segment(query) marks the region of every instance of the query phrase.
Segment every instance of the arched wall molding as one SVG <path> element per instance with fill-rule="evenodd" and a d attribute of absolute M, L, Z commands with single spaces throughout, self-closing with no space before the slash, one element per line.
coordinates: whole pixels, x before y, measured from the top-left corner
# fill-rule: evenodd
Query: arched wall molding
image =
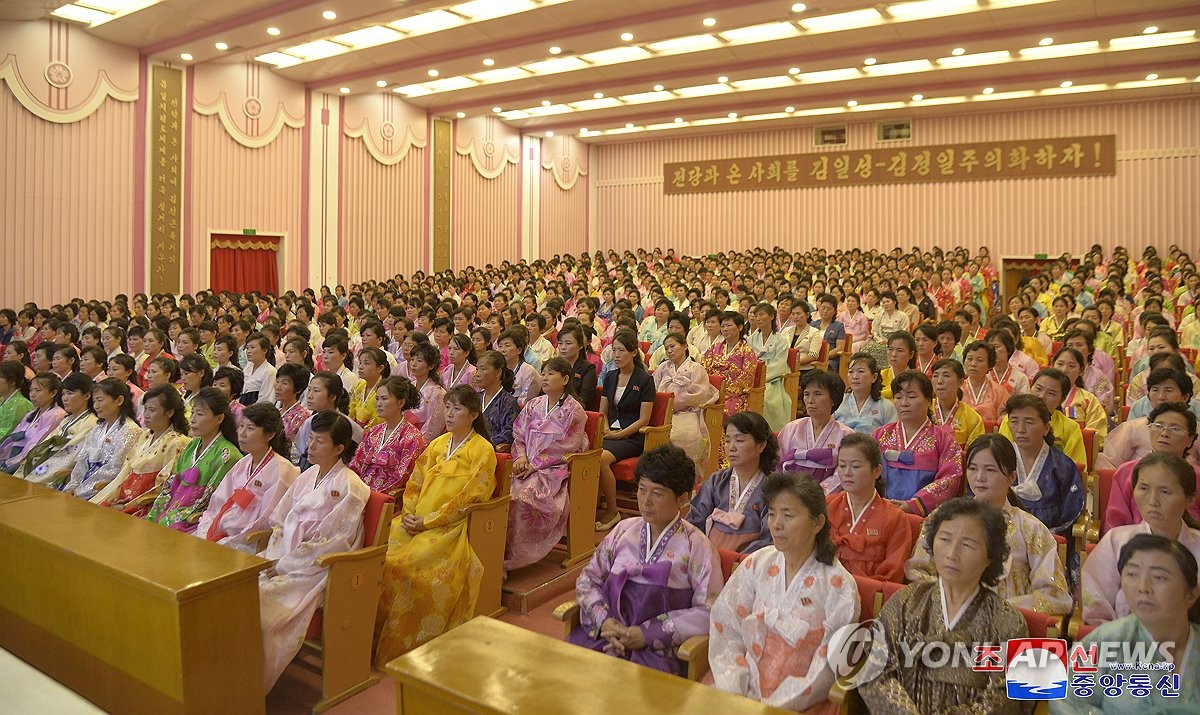
<path fill-rule="evenodd" d="M 517 165 L 520 159 L 520 134 L 491 115 L 457 121 L 455 149 L 458 155 L 469 157 L 477 173 L 490 180 L 498 178 L 508 167 Z"/>
<path fill-rule="evenodd" d="M 374 160 L 386 166 L 393 166 L 403 161 L 412 147 L 425 148 L 428 142 L 425 132 L 426 124 L 424 113 L 390 93 L 381 93 L 374 95 L 359 95 L 345 99 L 344 132 L 346 136 L 360 140 Z"/>
<path fill-rule="evenodd" d="M 240 145 L 253 149 L 263 148 L 277 139 L 285 127 L 299 129 L 304 126 L 304 90 L 302 86 L 278 76 L 256 63 L 198 65 L 193 75 L 194 92 L 193 110 L 201 115 L 218 117 L 225 131 Z"/>

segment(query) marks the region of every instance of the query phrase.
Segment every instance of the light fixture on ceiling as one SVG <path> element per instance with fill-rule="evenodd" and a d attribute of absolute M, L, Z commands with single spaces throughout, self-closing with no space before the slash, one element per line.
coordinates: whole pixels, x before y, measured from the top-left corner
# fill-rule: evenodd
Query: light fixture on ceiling
<path fill-rule="evenodd" d="M 684 119 L 681 117 L 675 117 L 674 120 L 675 123 L 680 124 L 684 122 Z"/>
<path fill-rule="evenodd" d="M 428 76 L 433 77 L 438 77 L 439 75 L 439 71 L 435 69 L 431 69 L 427 71 Z"/>
<path fill-rule="evenodd" d="M 585 127 L 581 127 L 579 131 L 579 133 L 585 135 L 587 134 L 589 130 Z"/>
<path fill-rule="evenodd" d="M 600 99 L 604 98 L 604 94 L 601 92 L 596 92 L 592 95 L 594 99 Z"/>
<path fill-rule="evenodd" d="M 807 6 L 803 3 L 796 3 L 791 6 L 791 11 L 794 13 L 802 13 L 807 10 Z"/>
<path fill-rule="evenodd" d="M 1153 81 L 1158 79 L 1159 75 L 1156 73 L 1151 73 L 1147 75 L 1145 79 L 1148 81 Z"/>
<path fill-rule="evenodd" d="M 465 113 L 460 111 L 456 113 L 456 118 L 461 119 L 465 118 Z"/>
<path fill-rule="evenodd" d="M 793 113 L 795 111 L 795 107 L 790 105 L 786 107 L 785 108 L 785 112 L 789 113 Z"/>
<path fill-rule="evenodd" d="M 561 48 L 557 46 L 552 46 L 548 48 L 549 54 L 553 55 L 557 55 L 562 52 Z"/>
<path fill-rule="evenodd" d="M 702 24 L 706 27 L 712 27 L 716 25 L 716 18 L 708 17 L 703 19 Z"/>
<path fill-rule="evenodd" d="M 865 58 L 863 64 L 867 66 L 875 65 L 877 63 L 877 59 L 873 57 Z"/>
<path fill-rule="evenodd" d="M 738 115 L 737 114 L 736 112 L 731 112 L 726 116 L 731 119 L 736 119 Z"/>
<path fill-rule="evenodd" d="M 665 90 L 664 85 L 659 84 L 655 84 L 653 88 L 654 92 L 660 92 Z"/>
<path fill-rule="evenodd" d="M 195 58 L 192 57 L 194 56 L 189 53 L 181 53 L 180 58 L 184 61 L 191 61 Z"/>
<path fill-rule="evenodd" d="M 1047 46 L 1053 44 L 1054 40 L 1052 39 L 1054 38 L 1047 37 L 1040 39 L 1039 44 L 1041 46 Z"/>
<path fill-rule="evenodd" d="M 729 78 L 726 76 L 720 76 L 717 78 L 717 82 L 722 84 L 727 83 L 729 82 Z"/>
<path fill-rule="evenodd" d="M 327 10 L 322 13 L 322 17 L 326 20 L 335 20 L 337 17 L 337 13 L 331 10 Z"/>
<path fill-rule="evenodd" d="M 273 36 L 279 36 L 281 33 L 280 29 L 272 26 L 273 27 L 268 27 L 266 31 L 268 35 Z"/>
<path fill-rule="evenodd" d="M 855 100 L 850 100 L 847 102 L 847 106 L 852 108 L 857 106 L 858 102 Z"/>
<path fill-rule="evenodd" d="M 543 107 L 547 107 L 551 105 L 551 101 L 549 100 L 542 100 L 541 104 Z"/>
<path fill-rule="evenodd" d="M 634 126 L 634 124 L 632 123 L 626 123 L 625 126 L 626 129 L 632 129 Z"/>
<path fill-rule="evenodd" d="M 388 83 L 386 80 L 376 80 L 376 86 L 380 88 L 384 88 L 387 87 Z"/>
<path fill-rule="evenodd" d="M 1068 88 L 1072 86 L 1073 82 L 1069 80 L 1068 80 L 1061 82 L 1059 86 L 1062 88 Z"/>
<path fill-rule="evenodd" d="M 483 58 L 482 63 L 486 66 L 492 66 L 495 64 L 495 60 L 491 58 Z"/>
<path fill-rule="evenodd" d="M 552 131 L 548 131 L 544 134 L 546 138 L 553 138 L 554 136 L 554 132 Z"/>
<path fill-rule="evenodd" d="M 1156 26 L 1148 26 L 1143 30 L 1143 34 L 1153 34 L 1158 32 L 1159 28 Z"/>
<path fill-rule="evenodd" d="M 634 38 L 633 33 L 625 32 L 620 35 L 620 39 L 624 42 L 631 42 Z"/>
<path fill-rule="evenodd" d="M 347 94 L 350 92 L 350 88 L 346 87 L 341 87 L 338 91 L 342 94 Z"/>
<path fill-rule="evenodd" d="M 983 95 L 988 95 L 993 94 L 995 90 L 994 89 L 993 87 L 985 87 L 982 91 Z"/>
<path fill-rule="evenodd" d="M 502 111 L 502 107 L 496 106 L 492 108 L 493 113 L 499 113 Z"/>
<path fill-rule="evenodd" d="M 788 71 L 789 76 L 790 75 L 795 75 L 799 74 L 801 70 L 800 69 L 799 67 L 791 67 Z"/>
<path fill-rule="evenodd" d="M 215 48 L 219 51 L 226 51 L 229 49 L 229 45 L 223 41 L 215 42 Z"/>
<path fill-rule="evenodd" d="M 923 95 L 921 94 L 915 94 L 911 97 L 913 101 L 918 101 L 918 102 L 924 99 Z"/>
<path fill-rule="evenodd" d="M 960 56 L 966 53 L 965 48 L 957 47 L 952 50 L 951 54 L 954 56 Z"/>

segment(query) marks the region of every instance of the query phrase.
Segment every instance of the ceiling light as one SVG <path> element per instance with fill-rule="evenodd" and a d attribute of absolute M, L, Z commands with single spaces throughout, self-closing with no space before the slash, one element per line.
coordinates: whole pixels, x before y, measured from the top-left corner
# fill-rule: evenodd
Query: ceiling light
<path fill-rule="evenodd" d="M 385 88 L 388 84 L 389 83 L 385 80 L 377 80 L 376 85 L 377 87 L 381 88 Z"/>
<path fill-rule="evenodd" d="M 655 84 L 653 88 L 654 92 L 660 92 L 665 90 L 664 85 L 659 84 Z"/>
<path fill-rule="evenodd" d="M 620 39 L 625 42 L 632 41 L 634 37 L 632 33 L 627 32 L 620 34 Z"/>
<path fill-rule="evenodd" d="M 329 10 L 327 10 L 322 13 L 322 17 L 326 20 L 333 20 L 337 18 L 336 12 Z"/>
<path fill-rule="evenodd" d="M 557 46 L 551 46 L 547 51 L 552 55 L 557 55 L 562 52 L 561 48 Z"/>
<path fill-rule="evenodd" d="M 548 100 L 542 100 L 541 104 L 543 107 L 547 107 L 551 105 L 551 102 Z"/>
<path fill-rule="evenodd" d="M 735 81 L 731 84 L 740 91 L 749 91 L 775 88 L 794 85 L 793 79 L 787 75 L 774 76 Z"/>
<path fill-rule="evenodd" d="M 351 90 L 347 87 L 342 87 L 338 90 L 343 94 L 348 94 Z"/>
<path fill-rule="evenodd" d="M 587 63 L 578 57 L 569 56 L 565 57 L 544 60 L 523 65 L 524 69 L 532 73 L 539 75 L 545 75 L 571 71 L 584 68 L 589 66 Z"/>
<path fill-rule="evenodd" d="M 408 97 L 418 97 L 428 95 L 433 93 L 433 91 L 421 84 L 414 84 L 393 88 L 392 92 L 403 94 Z"/>
<path fill-rule="evenodd" d="M 791 75 L 796 75 L 800 73 L 800 68 L 798 67 L 792 67 L 787 71 Z"/>
<path fill-rule="evenodd" d="M 680 124 L 684 122 L 684 119 L 681 117 L 675 117 L 674 119 L 674 123 Z"/>
<path fill-rule="evenodd" d="M 1072 86 L 1072 81 L 1066 80 L 1068 81 L 1064 81 L 1058 85 L 1062 88 L 1068 88 Z"/>
<path fill-rule="evenodd" d="M 1047 38 L 1042 38 L 1039 42 L 1039 46 L 1047 46 L 1053 44 L 1054 41 L 1053 38 L 1045 37 Z"/>
<path fill-rule="evenodd" d="M 796 107 L 792 106 L 788 106 L 786 107 L 785 108 L 785 112 L 790 113 L 794 112 Z"/>
<path fill-rule="evenodd" d="M 852 108 L 857 106 L 858 102 L 855 100 L 851 100 L 847 102 L 847 106 Z"/>
<path fill-rule="evenodd" d="M 801 13 L 806 11 L 807 7 L 804 3 L 796 3 L 791 6 L 791 11 L 794 13 Z"/>
<path fill-rule="evenodd" d="M 800 32 L 792 22 L 775 22 L 722 31 L 719 35 L 731 43 L 740 44 L 745 44 L 783 39 L 794 37 Z"/>
<path fill-rule="evenodd" d="M 555 132 L 551 131 L 547 131 L 545 135 L 547 139 L 548 138 L 553 138 Z"/>
<path fill-rule="evenodd" d="M 491 58 L 484 58 L 482 62 L 485 66 L 492 66 L 495 64 L 495 60 Z"/>
<path fill-rule="evenodd" d="M 887 6 L 887 12 L 892 18 L 904 21 L 944 17 L 950 15 L 973 11 L 979 9 L 978 3 L 974 0 L 920 0 L 913 2 L 904 2 Z"/>
<path fill-rule="evenodd" d="M 957 47 L 952 50 L 951 54 L 954 56 L 960 56 L 965 54 L 965 48 Z"/>
<path fill-rule="evenodd" d="M 636 93 L 622 96 L 619 99 L 627 104 L 637 104 L 664 101 L 675 97 L 670 92 L 656 91 L 651 92 Z"/>
<path fill-rule="evenodd" d="M 493 113 L 499 113 L 502 111 L 502 107 L 496 106 L 492 108 Z"/>
<path fill-rule="evenodd" d="M 1006 50 L 970 54 L 968 55 L 942 57 L 937 59 L 938 65 L 943 68 L 957 68 L 979 66 L 1009 62 L 1012 58 L 1011 54 Z"/>
<path fill-rule="evenodd" d="M 726 76 L 720 76 L 716 79 L 718 83 L 728 83 L 730 79 Z"/>
<path fill-rule="evenodd" d="M 713 84 L 680 88 L 675 90 L 675 94 L 685 98 L 707 96 L 732 92 L 734 90 L 727 84 L 721 84 Z"/>
<path fill-rule="evenodd" d="M 804 73 L 796 76 L 797 79 L 805 83 L 818 83 L 838 81 L 857 78 L 861 77 L 859 70 L 852 68 L 827 70 Z"/>
<path fill-rule="evenodd" d="M 219 51 L 226 51 L 229 49 L 229 45 L 224 42 L 216 42 L 214 46 Z"/>
<path fill-rule="evenodd" d="M 458 119 L 462 119 L 466 116 L 464 112 L 458 112 L 457 111 L 456 116 Z"/>
<path fill-rule="evenodd" d="M 1064 57 L 1091 54 L 1099 51 L 1099 41 L 1089 41 L 1087 42 L 1068 43 L 1060 45 L 1054 45 L 1025 48 L 1018 51 L 1019 57 L 1036 59 L 1041 58 Z"/>
<path fill-rule="evenodd" d="M 536 116 L 538 117 L 569 113 L 573 108 L 564 104 L 557 104 L 555 105 L 534 107 L 523 110 L 528 116 Z"/>
<path fill-rule="evenodd" d="M 879 12 L 873 8 L 821 16 L 808 17 L 798 22 L 810 32 L 829 32 L 868 27 L 882 23 L 883 19 Z"/>
<path fill-rule="evenodd" d="M 924 99 L 923 95 L 921 94 L 916 94 L 912 96 L 912 100 L 915 101 L 920 101 Z"/>
<path fill-rule="evenodd" d="M 877 62 L 876 58 L 872 57 L 864 58 L 864 65 L 868 66 L 875 65 Z"/>
<path fill-rule="evenodd" d="M 1158 32 L 1159 28 L 1156 26 L 1150 26 L 1143 29 L 1143 34 L 1153 34 Z"/>
<path fill-rule="evenodd" d="M 596 99 L 602 99 L 605 95 L 601 92 L 597 92 L 593 94 L 593 98 Z"/>
<path fill-rule="evenodd" d="M 56 17 L 92 25 L 99 24 L 111 19 L 111 15 L 101 11 L 72 4 L 67 4 L 55 10 L 50 14 Z"/>
<path fill-rule="evenodd" d="M 529 77 L 529 73 L 519 67 L 509 67 L 484 71 L 472 74 L 470 77 L 482 83 L 502 82 Z"/>
<path fill-rule="evenodd" d="M 427 71 L 428 76 L 433 77 L 438 77 L 439 75 L 439 71 L 435 69 L 431 69 Z"/>
<path fill-rule="evenodd" d="M 713 35 L 696 35 L 692 36 L 685 36 L 648 44 L 649 49 L 660 54 L 670 54 L 703 50 L 722 45 L 721 41 Z"/>
<path fill-rule="evenodd" d="M 459 76 L 425 82 L 423 86 L 431 92 L 442 92 L 459 90 L 477 86 L 477 83 L 467 77 Z"/>
<path fill-rule="evenodd" d="M 706 27 L 712 27 L 716 25 L 716 19 L 711 17 L 703 19 L 702 24 Z"/>
<path fill-rule="evenodd" d="M 427 34 L 459 26 L 466 22 L 462 16 L 442 10 L 435 10 L 414 15 L 388 23 L 388 26 L 412 35 Z"/>
<path fill-rule="evenodd" d="M 277 36 L 281 34 L 280 28 L 275 27 L 268 27 L 266 31 L 267 31 L 268 35 L 273 36 Z"/>
<path fill-rule="evenodd" d="M 587 134 L 589 130 L 585 127 L 579 129 L 580 134 Z"/>
<path fill-rule="evenodd" d="M 192 57 L 194 56 L 189 53 L 181 53 L 180 58 L 184 61 L 191 61 L 195 58 Z"/>
<path fill-rule="evenodd" d="M 868 75 L 875 76 L 882 76 L 906 74 L 928 70 L 933 68 L 932 63 L 926 59 L 920 59 L 900 62 L 881 64 L 873 66 L 868 66 L 864 70 Z"/>
<path fill-rule="evenodd" d="M 609 65 L 643 59 L 651 56 L 650 52 L 642 47 L 635 45 L 630 46 L 622 46 L 581 55 L 580 58 L 595 65 Z"/>
<path fill-rule="evenodd" d="M 474 22 L 520 13 L 538 7 L 530 0 L 473 0 L 448 8 L 456 14 L 466 16 Z"/>
<path fill-rule="evenodd" d="M 985 95 L 990 95 L 994 93 L 994 88 L 990 87 L 986 87 L 981 91 Z"/>
<path fill-rule="evenodd" d="M 632 123 L 626 123 L 625 126 L 626 129 L 632 129 L 634 126 L 634 124 Z"/>
<path fill-rule="evenodd" d="M 292 66 L 301 62 L 299 58 L 280 52 L 269 52 L 262 55 L 256 56 L 255 60 L 283 68 Z"/>
<path fill-rule="evenodd" d="M 597 99 L 586 99 L 570 103 L 570 107 L 576 110 L 583 111 L 590 111 L 600 109 L 605 109 L 617 106 L 621 106 L 621 101 L 614 97 L 602 98 Z"/>
<path fill-rule="evenodd" d="M 334 36 L 333 40 L 340 43 L 349 45 L 357 49 L 376 46 L 401 39 L 402 34 L 393 29 L 382 26 L 371 26 Z"/>
<path fill-rule="evenodd" d="M 737 114 L 736 112 L 731 112 L 726 116 L 731 119 L 736 119 L 738 115 Z"/>
<path fill-rule="evenodd" d="M 1157 73 L 1151 73 L 1147 75 L 1145 79 L 1149 81 L 1157 80 L 1159 76 Z"/>
<path fill-rule="evenodd" d="M 1166 46 L 1193 42 L 1196 34 L 1195 30 L 1176 32 L 1113 38 L 1109 42 L 1109 49 L 1120 50 L 1135 49 Z"/>
<path fill-rule="evenodd" d="M 305 61 L 316 60 L 341 54 L 346 52 L 350 49 L 344 45 L 322 39 L 284 49 L 284 52 L 299 57 Z"/>

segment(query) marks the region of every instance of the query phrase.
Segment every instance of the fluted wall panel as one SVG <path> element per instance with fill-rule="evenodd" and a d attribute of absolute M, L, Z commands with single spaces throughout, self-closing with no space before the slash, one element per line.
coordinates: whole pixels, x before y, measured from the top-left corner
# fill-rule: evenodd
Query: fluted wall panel
<path fill-rule="evenodd" d="M 566 189 L 561 188 L 550 170 L 540 169 L 540 218 L 539 229 L 540 247 L 539 254 L 541 258 L 546 259 L 556 254 L 583 252 L 587 237 L 588 209 L 588 176 L 580 176 L 573 187 Z"/>
<path fill-rule="evenodd" d="M 996 255 L 1028 255 L 1039 252 L 1081 252 L 1093 243 L 1141 245 L 1194 244 L 1200 225 L 1200 98 L 1166 100 L 922 119 L 914 121 L 912 145 L 1116 133 L 1119 160 L 1117 176 L 786 190 L 676 196 L 662 195 L 662 163 L 757 155 L 812 152 L 810 128 L 600 145 L 593 150 L 596 226 L 591 248 L 674 247 L 687 255 L 744 247 L 781 245 L 796 251 L 819 245 L 830 249 L 988 245 Z M 885 146 L 874 141 L 874 123 L 851 124 L 848 149 Z M 584 250 L 583 240 L 572 251 Z"/>
<path fill-rule="evenodd" d="M 469 266 L 499 265 L 503 260 L 516 261 L 520 259 L 520 218 L 519 168 L 516 164 L 506 165 L 496 178 L 490 180 L 478 172 L 470 157 L 456 153 L 452 158 L 452 187 L 451 268 L 458 269 Z"/>
<path fill-rule="evenodd" d="M 423 267 L 425 204 L 424 173 L 425 149 L 410 147 L 404 160 L 388 167 L 372 157 L 361 139 L 346 138 L 343 143 L 342 169 L 344 182 L 341 203 L 342 219 L 340 276 L 343 283 L 385 279 L 400 273 L 409 274 Z"/>
<path fill-rule="evenodd" d="M 253 228 L 261 234 L 284 234 L 280 269 L 280 290 L 300 290 L 306 286 L 300 284 L 301 186 L 302 130 L 285 127 L 274 141 L 261 148 L 253 149 L 236 142 L 224 129 L 219 118 L 193 112 L 189 118 L 192 123 L 191 166 L 189 191 L 191 202 L 190 235 L 185 241 L 184 249 L 190 257 L 190 271 L 184 275 L 184 291 L 193 291 L 209 287 L 209 232 L 239 232 L 245 228 Z"/>
<path fill-rule="evenodd" d="M 25 109 L 6 88 L 0 89 L 0 167 L 3 196 L 0 200 L 0 264 L 5 272 L 0 284 L 0 306 L 19 308 L 24 302 L 35 301 L 42 305 L 64 302 L 72 297 L 111 299 L 117 293 L 130 293 L 135 268 L 132 261 L 133 243 L 134 158 L 136 103 L 108 99 L 94 114 L 76 122 L 61 124 L 44 121 Z"/>

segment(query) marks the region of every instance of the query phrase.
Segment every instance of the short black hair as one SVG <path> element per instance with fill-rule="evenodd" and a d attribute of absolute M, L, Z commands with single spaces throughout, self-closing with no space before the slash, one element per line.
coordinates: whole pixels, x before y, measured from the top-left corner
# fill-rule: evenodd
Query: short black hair
<path fill-rule="evenodd" d="M 981 576 L 981 583 L 989 587 L 995 587 L 1002 575 L 1010 549 L 1007 539 L 1007 524 L 1001 511 L 995 507 L 970 497 L 958 497 L 942 503 L 925 521 L 925 546 L 931 556 L 937 533 L 942 525 L 953 518 L 965 516 L 977 519 L 983 528 L 989 563 Z"/>
<path fill-rule="evenodd" d="M 815 536 L 814 555 L 824 565 L 832 565 L 836 555 L 836 547 L 831 538 L 831 526 L 828 516 L 827 502 L 824 491 L 818 482 L 809 475 L 801 473 L 778 472 L 770 475 L 763 483 L 763 500 L 768 509 L 776 498 L 783 493 L 792 494 L 809 512 L 813 518 L 824 517 L 824 524 Z"/>
<path fill-rule="evenodd" d="M 666 444 L 643 453 L 636 463 L 635 470 L 635 477 L 637 481 L 645 479 L 669 488 L 677 497 L 693 490 L 696 480 L 695 463 L 682 449 L 671 444 Z"/>

